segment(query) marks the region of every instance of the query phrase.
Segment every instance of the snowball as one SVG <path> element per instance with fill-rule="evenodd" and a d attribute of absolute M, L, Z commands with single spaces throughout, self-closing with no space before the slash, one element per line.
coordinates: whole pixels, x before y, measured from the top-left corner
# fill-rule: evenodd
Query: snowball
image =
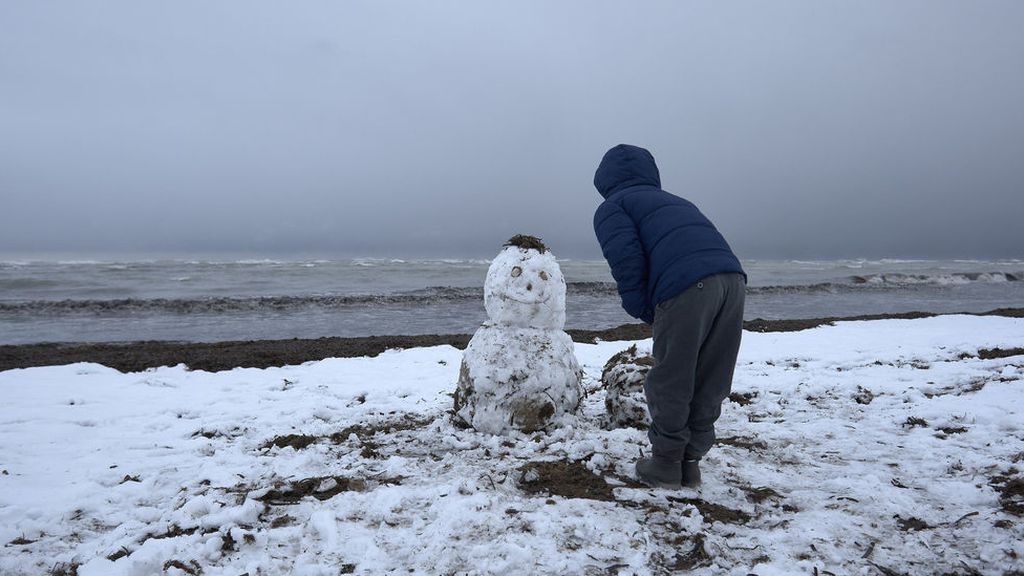
<path fill-rule="evenodd" d="M 609 428 L 626 427 L 646 429 L 650 420 L 643 386 L 647 373 L 654 364 L 653 357 L 639 351 L 635 345 L 610 358 L 602 370 L 601 381 L 606 393 L 605 405 Z"/>
<path fill-rule="evenodd" d="M 565 309 L 566 287 L 564 278 L 554 256 L 549 252 L 507 245 L 492 262 L 487 273 L 484 289 L 485 306 L 489 319 L 492 323 L 512 326 L 542 328 L 562 330 L 565 323 Z"/>
<path fill-rule="evenodd" d="M 497 326 L 484 326 L 475 333 L 464 354 L 455 400 L 456 417 L 477 430 L 494 434 L 500 434 L 514 429 L 530 432 L 549 428 L 565 416 L 576 412 L 582 397 L 582 372 L 573 352 L 573 342 L 567 334 L 559 330 Z"/>

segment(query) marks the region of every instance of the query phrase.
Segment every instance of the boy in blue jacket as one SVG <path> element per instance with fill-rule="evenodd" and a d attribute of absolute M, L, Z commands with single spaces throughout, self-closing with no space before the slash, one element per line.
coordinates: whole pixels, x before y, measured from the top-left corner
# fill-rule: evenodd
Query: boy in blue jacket
<path fill-rule="evenodd" d="M 621 144 L 606 152 L 595 174 L 594 185 L 605 199 L 594 215 L 594 227 L 604 255 L 608 262 L 626 313 L 653 326 L 654 367 L 649 371 L 644 387 L 651 419 L 649 434 L 653 455 L 636 463 L 637 478 L 650 486 L 675 489 L 700 485 L 699 461 L 714 443 L 714 424 L 720 415 L 722 403 L 729 393 L 741 337 L 746 277 L 739 262 L 718 230 L 691 202 L 662 190 L 658 168 L 652 155 L 643 148 Z"/>

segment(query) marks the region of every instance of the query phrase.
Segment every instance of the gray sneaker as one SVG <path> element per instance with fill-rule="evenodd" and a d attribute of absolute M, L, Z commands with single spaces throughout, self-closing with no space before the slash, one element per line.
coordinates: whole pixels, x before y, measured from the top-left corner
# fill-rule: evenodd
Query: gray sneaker
<path fill-rule="evenodd" d="M 700 460 L 683 460 L 681 464 L 681 485 L 690 488 L 697 488 L 701 483 L 701 474 L 699 466 Z"/>
<path fill-rule="evenodd" d="M 682 468 L 680 461 L 666 459 L 655 456 L 648 458 L 640 458 L 636 464 L 636 476 L 639 481 L 651 487 L 675 490 L 680 489 Z"/>

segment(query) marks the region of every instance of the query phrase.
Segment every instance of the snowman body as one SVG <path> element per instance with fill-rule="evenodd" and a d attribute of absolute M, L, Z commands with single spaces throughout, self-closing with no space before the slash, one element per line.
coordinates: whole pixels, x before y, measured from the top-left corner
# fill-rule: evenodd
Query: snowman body
<path fill-rule="evenodd" d="M 491 263 L 483 290 L 489 320 L 474 334 L 464 354 L 455 399 L 455 418 L 479 431 L 500 434 L 513 430 L 532 432 L 550 428 L 575 414 L 582 398 L 581 373 L 571 338 L 563 331 L 565 319 L 565 282 L 554 256 L 545 250 L 509 245 Z"/>

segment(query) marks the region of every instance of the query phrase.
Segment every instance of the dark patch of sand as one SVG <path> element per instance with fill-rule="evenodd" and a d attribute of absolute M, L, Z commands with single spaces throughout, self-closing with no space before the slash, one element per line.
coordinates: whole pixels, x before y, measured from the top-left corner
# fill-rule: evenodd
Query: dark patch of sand
<path fill-rule="evenodd" d="M 304 449 L 315 443 L 327 441 L 334 444 L 341 444 L 345 442 L 355 433 L 361 444 L 361 455 L 365 458 L 376 458 L 380 456 L 377 450 L 381 446 L 372 439 L 379 433 L 389 434 L 418 429 L 430 424 L 433 419 L 420 417 L 412 414 L 406 414 L 402 416 L 376 423 L 357 424 L 349 426 L 325 436 L 317 436 L 302 434 L 289 434 L 276 436 L 261 445 L 260 449 L 281 448 L 290 447 L 296 450 Z"/>
<path fill-rule="evenodd" d="M 58 563 L 48 572 L 48 576 L 78 576 L 78 570 L 80 563 L 72 562 L 67 564 L 63 563 Z"/>
<path fill-rule="evenodd" d="M 756 319 L 744 322 L 744 329 L 755 332 L 783 332 L 798 331 L 835 323 L 839 321 L 860 321 L 894 319 L 917 319 L 933 317 L 947 314 L 942 314 L 926 312 L 905 312 L 851 316 L 847 317 L 829 317 L 810 319 L 772 320 Z M 959 314 L 978 316 L 998 316 L 1016 318 L 1024 318 L 1024 308 L 999 308 L 987 312 L 975 313 L 964 312 Z"/>
<path fill-rule="evenodd" d="M 202 567 L 194 560 L 189 560 L 188 564 L 176 559 L 172 559 L 165 562 L 163 566 L 163 570 L 166 571 L 173 567 L 183 572 L 192 576 L 199 576 L 202 572 Z"/>
<path fill-rule="evenodd" d="M 926 427 L 929 425 L 925 419 L 915 416 L 909 416 L 903 424 L 903 427 L 909 428 L 922 427 Z"/>
<path fill-rule="evenodd" d="M 990 485 L 998 491 L 1000 498 L 1000 505 L 1003 511 L 1016 516 L 1024 516 L 1024 477 L 1014 477 L 1001 475 L 995 477 L 990 480 Z M 1012 472 L 1016 473 L 1015 468 Z"/>
<path fill-rule="evenodd" d="M 264 368 L 274 366 L 294 365 L 334 357 L 351 357 L 374 356 L 389 349 L 449 345 L 462 349 L 469 343 L 470 335 L 433 335 L 411 336 L 376 336 L 345 338 L 336 337 L 311 339 L 233 341 L 207 343 L 164 341 L 146 341 L 123 343 L 47 343 L 0 346 L 0 371 L 37 366 L 63 365 L 80 362 L 94 362 L 125 372 L 134 372 L 156 367 L 183 364 L 194 370 L 219 371 L 242 367 Z M 937 316 L 931 313 L 912 312 L 906 313 L 791 320 L 771 320 L 757 319 L 744 322 L 747 331 L 770 332 L 798 331 L 841 321 L 892 319 L 913 319 Z M 641 340 L 651 337 L 650 326 L 642 324 L 628 324 L 604 330 L 566 330 L 576 342 Z M 972 315 L 1024 318 L 1024 308 L 1005 308 Z"/>
<path fill-rule="evenodd" d="M 605 501 L 614 501 L 613 489 L 603 478 L 591 472 L 582 461 L 547 461 L 545 462 L 530 462 L 520 468 L 520 489 L 529 494 L 543 494 L 554 495 L 570 498 L 581 498 Z"/>
<path fill-rule="evenodd" d="M 728 399 L 732 402 L 742 406 L 750 405 L 758 395 L 757 391 L 743 393 L 735 392 L 730 393 Z"/>
<path fill-rule="evenodd" d="M 270 490 L 264 495 L 255 499 L 272 505 L 287 505 L 296 504 L 301 501 L 304 497 L 311 496 L 321 501 L 329 499 L 343 492 L 352 491 L 362 491 L 366 489 L 366 483 L 361 479 L 354 479 L 337 476 L 327 476 L 302 479 L 297 481 L 282 484 Z"/>
<path fill-rule="evenodd" d="M 705 536 L 701 532 L 692 537 L 692 546 L 688 552 L 676 554 L 673 565 L 671 567 L 673 571 L 689 571 L 701 567 L 710 565 L 712 562 L 712 557 L 706 552 L 705 545 Z M 681 543 L 676 543 L 677 547 Z"/>
<path fill-rule="evenodd" d="M 900 530 L 907 532 L 924 530 L 932 528 L 931 526 L 921 519 L 915 517 L 903 518 L 898 515 L 896 515 L 897 524 Z"/>
<path fill-rule="evenodd" d="M 996 359 L 1024 355 L 1024 348 L 1020 347 L 1005 349 L 998 348 L 990 349 L 982 349 L 978 351 L 978 357 L 983 360 Z"/>
<path fill-rule="evenodd" d="M 745 492 L 748 500 L 754 503 L 761 503 L 769 499 L 783 499 L 782 495 L 770 487 L 760 487 L 744 486 L 740 485 L 739 488 Z"/>
<path fill-rule="evenodd" d="M 35 366 L 60 365 L 81 362 L 93 362 L 105 365 L 123 372 L 134 372 L 156 367 L 183 364 L 194 370 L 218 371 L 241 367 L 264 368 L 274 366 L 296 365 L 311 361 L 334 357 L 350 357 L 375 356 L 388 349 L 421 347 L 447 344 L 463 349 L 469 341 L 469 335 L 427 335 L 423 336 L 374 336 L 355 338 L 336 338 L 236 341 L 205 343 L 162 341 L 148 341 L 124 343 L 49 343 L 0 346 L 0 370 Z"/>
<path fill-rule="evenodd" d="M 318 441 L 320 437 L 300 434 L 289 434 L 277 436 L 266 443 L 260 448 L 267 448 L 274 447 L 281 448 L 290 447 L 296 450 L 301 450 Z"/>
<path fill-rule="evenodd" d="M 106 557 L 109 560 L 113 562 L 121 558 L 129 556 L 131 552 L 125 547 L 121 547 L 120 549 Z"/>
<path fill-rule="evenodd" d="M 718 504 L 695 498 L 671 496 L 667 496 L 668 501 L 687 504 L 695 507 L 704 519 L 705 522 L 711 523 L 718 522 L 730 524 L 745 524 L 751 520 L 751 515 L 741 510 L 734 509 Z"/>
<path fill-rule="evenodd" d="M 270 528 L 277 528 L 294 525 L 296 523 L 296 519 L 288 514 L 275 518 L 270 524 Z"/>
<path fill-rule="evenodd" d="M 765 442 L 746 437 L 720 437 L 715 440 L 715 443 L 725 445 L 747 450 L 763 450 L 767 449 L 767 445 Z"/>

